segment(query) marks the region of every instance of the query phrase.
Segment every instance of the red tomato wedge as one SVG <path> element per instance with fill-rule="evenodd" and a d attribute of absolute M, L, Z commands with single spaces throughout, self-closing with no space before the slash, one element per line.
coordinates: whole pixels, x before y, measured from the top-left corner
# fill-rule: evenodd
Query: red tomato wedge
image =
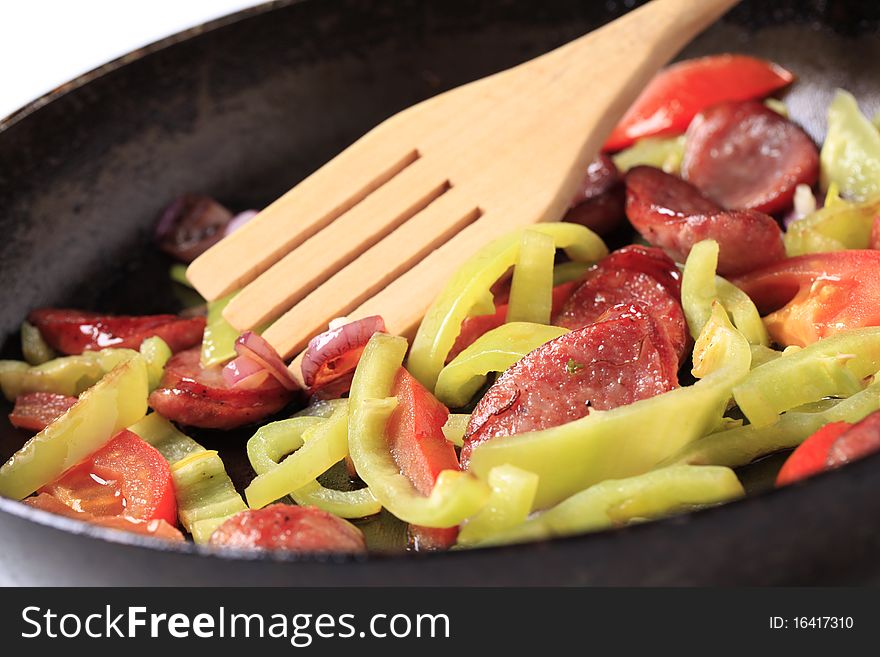
<path fill-rule="evenodd" d="M 830 448 L 840 435 L 848 430 L 852 425 L 846 422 L 833 422 L 821 428 L 805 440 L 801 445 L 796 448 L 785 462 L 777 475 L 776 486 L 783 486 L 811 476 L 826 469 L 826 462 Z"/>
<path fill-rule="evenodd" d="M 164 520 L 160 519 L 145 521 L 139 521 L 123 516 L 96 516 L 92 514 L 75 510 L 48 494 L 41 493 L 36 496 L 25 499 L 23 503 L 45 511 L 97 525 L 169 540 L 184 541 L 184 537 L 180 531 Z"/>
<path fill-rule="evenodd" d="M 778 344 L 805 346 L 823 338 L 845 330 L 880 325 L 880 250 L 848 250 L 839 252 L 810 254 L 789 258 L 733 279 L 734 283 L 753 299 L 762 314 L 770 313 L 764 320 L 770 335 Z"/>
<path fill-rule="evenodd" d="M 790 84 L 795 78 L 791 72 L 771 62 L 740 54 L 721 54 L 681 62 L 668 67 L 656 75 L 644 89 L 610 135 L 602 150 L 617 151 L 632 145 L 636 140 L 645 137 L 683 133 L 696 114 L 705 108 L 721 102 L 762 98 Z"/>
<path fill-rule="evenodd" d="M 436 528 L 414 525 L 410 525 L 408 529 L 408 542 L 411 549 L 417 552 L 436 551 L 444 550 L 448 549 L 456 543 L 459 531 L 459 527 L 441 528 Z"/>
<path fill-rule="evenodd" d="M 448 409 L 403 368 L 399 369 L 392 392 L 398 398 L 398 405 L 389 418 L 387 428 L 392 455 L 403 473 L 422 495 L 429 495 L 440 472 L 447 469 L 460 470 L 454 447 L 444 436 L 442 429 L 449 415 Z"/>
<path fill-rule="evenodd" d="M 18 428 L 39 432 L 64 413 L 77 401 L 77 397 L 45 392 L 36 392 L 19 395 L 15 400 L 14 410 L 9 415 L 10 422 Z"/>
<path fill-rule="evenodd" d="M 53 349 L 67 355 L 76 355 L 89 350 L 96 350 L 110 347 L 138 349 L 145 338 L 156 336 L 162 338 L 174 353 L 200 344 L 206 321 L 204 317 L 182 318 L 175 315 L 125 316 L 104 315 L 79 310 L 46 308 L 32 311 L 28 316 L 28 321 L 38 328 L 42 337 Z"/>
<path fill-rule="evenodd" d="M 781 486 L 812 476 L 820 472 L 836 468 L 874 453 L 880 451 L 880 411 L 876 411 L 855 424 L 837 422 L 827 425 L 812 435 L 789 456 L 778 475 L 776 485 Z"/>
<path fill-rule="evenodd" d="M 447 358 L 447 362 L 450 361 L 484 334 L 493 329 L 497 328 L 505 323 L 508 310 L 508 305 L 506 301 L 509 292 L 506 291 L 496 299 L 496 313 L 469 317 L 464 320 L 459 334 Z M 570 281 L 553 287 L 551 317 L 559 313 L 579 281 Z"/>
<path fill-rule="evenodd" d="M 77 512 L 87 513 L 97 517 L 120 516 L 140 521 L 163 520 L 174 526 L 177 521 L 177 509 L 174 486 L 168 462 L 157 450 L 131 431 L 123 430 L 90 457 L 69 469 L 56 480 L 37 491 L 49 495 Z"/>
<path fill-rule="evenodd" d="M 365 552 L 366 546 L 362 532 L 352 524 L 332 514 L 314 507 L 297 506 L 278 503 L 259 509 L 246 510 L 235 515 L 222 524 L 212 535 L 210 545 L 249 549 L 282 550 L 297 552 L 357 553 Z"/>
<path fill-rule="evenodd" d="M 392 391 L 398 400 L 398 406 L 389 418 L 387 427 L 392 455 L 403 473 L 422 495 L 429 496 L 439 475 L 443 470 L 459 470 L 460 466 L 454 447 L 444 436 L 442 429 L 448 418 L 448 409 L 404 369 L 400 368 Z M 439 529 L 411 525 L 409 529 L 410 544 L 418 551 L 447 549 L 456 542 L 458 527 Z"/>

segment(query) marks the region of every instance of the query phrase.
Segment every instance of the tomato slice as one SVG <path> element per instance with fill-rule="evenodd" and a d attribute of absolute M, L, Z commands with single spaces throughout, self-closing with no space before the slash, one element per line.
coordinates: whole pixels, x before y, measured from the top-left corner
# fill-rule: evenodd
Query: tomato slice
<path fill-rule="evenodd" d="M 25 499 L 23 503 L 45 511 L 98 525 L 135 533 L 171 540 L 181 541 L 185 540 L 182 533 L 173 526 L 164 520 L 158 519 L 147 521 L 134 520 L 125 516 L 96 516 L 90 513 L 75 510 L 68 506 L 51 495 L 45 493 L 41 493 L 35 496 Z"/>
<path fill-rule="evenodd" d="M 870 250 L 848 250 L 829 253 L 808 254 L 782 260 L 734 279 L 734 283 L 750 296 L 762 313 L 770 313 L 764 320 L 770 335 L 778 344 L 805 346 L 842 331 L 869 326 L 880 326 L 880 251 Z"/>
<path fill-rule="evenodd" d="M 831 423 L 814 433 L 791 454 L 782 467 L 777 477 L 776 486 L 782 486 L 812 476 L 823 471 L 833 469 L 876 452 L 880 451 L 880 411 L 876 411 L 854 424 L 842 422 Z"/>
<path fill-rule="evenodd" d="M 98 517 L 120 517 L 141 521 L 163 520 L 171 525 L 177 524 L 177 507 L 170 467 L 165 459 L 157 450 L 131 431 L 123 430 L 90 457 L 69 469 L 56 480 L 40 489 L 38 493 L 46 494 L 75 511 Z"/>
<path fill-rule="evenodd" d="M 366 550 L 365 540 L 361 531 L 350 523 L 332 514 L 314 507 L 297 506 L 278 503 L 259 509 L 246 510 L 235 515 L 223 523 L 212 535 L 210 541 L 211 545 L 250 549 L 283 550 L 298 552 L 360 553 Z"/>
<path fill-rule="evenodd" d="M 792 453 L 785 462 L 777 475 L 776 486 L 784 486 L 816 474 L 826 469 L 826 462 L 830 448 L 840 435 L 848 430 L 852 425 L 846 422 L 834 422 L 824 426 L 809 437 L 799 446 Z"/>
<path fill-rule="evenodd" d="M 156 336 L 162 338 L 174 353 L 193 347 L 201 343 L 206 320 L 202 317 L 182 318 L 175 315 L 125 316 L 102 315 L 79 310 L 43 308 L 32 311 L 27 320 L 38 328 L 43 339 L 56 351 L 69 355 L 76 355 L 88 350 L 95 350 L 111 347 L 138 349 L 145 338 Z"/>
<path fill-rule="evenodd" d="M 19 395 L 15 400 L 15 406 L 9 417 L 11 423 L 18 428 L 39 432 L 64 413 L 77 402 L 77 397 L 45 392 L 35 392 Z"/>
<path fill-rule="evenodd" d="M 683 133 L 696 114 L 707 107 L 721 102 L 761 98 L 790 84 L 794 78 L 792 73 L 776 64 L 749 56 L 734 54 L 721 54 L 681 62 L 668 67 L 656 75 L 645 88 L 615 128 L 606 142 L 603 151 L 616 151 L 630 146 L 638 139 L 649 136 Z"/>
<path fill-rule="evenodd" d="M 392 392 L 398 399 L 398 405 L 389 418 L 387 428 L 392 453 L 401 471 L 422 495 L 429 495 L 440 472 L 446 469 L 460 470 L 459 463 L 453 445 L 445 439 L 442 429 L 448 418 L 448 409 L 403 368 L 399 369 Z"/>

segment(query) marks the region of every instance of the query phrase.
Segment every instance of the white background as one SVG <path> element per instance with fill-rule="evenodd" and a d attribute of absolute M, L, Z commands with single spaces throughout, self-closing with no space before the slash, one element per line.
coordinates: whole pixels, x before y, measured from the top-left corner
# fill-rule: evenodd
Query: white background
<path fill-rule="evenodd" d="M 179 31 L 252 5 L 260 4 L 260 0 L 0 0 L 0 119 L 64 82 L 137 48 Z"/>

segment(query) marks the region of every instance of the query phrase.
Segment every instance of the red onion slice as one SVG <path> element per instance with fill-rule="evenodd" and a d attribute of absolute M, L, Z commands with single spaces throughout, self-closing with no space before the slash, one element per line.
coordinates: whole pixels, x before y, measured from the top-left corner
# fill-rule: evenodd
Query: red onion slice
<path fill-rule="evenodd" d="M 285 364 L 276 351 L 261 337 L 251 331 L 245 331 L 236 342 L 235 348 L 239 356 L 245 356 L 260 364 L 287 389 L 291 391 L 299 390 L 300 386 L 290 373 Z"/>
<path fill-rule="evenodd" d="M 234 216 L 226 226 L 224 232 L 224 236 L 227 236 L 240 228 L 247 223 L 257 215 L 259 211 L 251 209 L 242 212 Z"/>
<path fill-rule="evenodd" d="M 260 363 L 248 356 L 239 356 L 228 363 L 223 369 L 222 373 L 224 382 L 229 388 L 244 389 L 253 389 L 264 383 L 270 374 L 268 370 Z"/>
<path fill-rule="evenodd" d="M 155 231 L 155 238 L 160 249 L 182 262 L 190 262 L 216 243 L 225 235 L 225 231 L 233 216 L 231 212 L 211 198 L 203 195 L 187 194 L 176 199 L 165 209 L 158 222 Z"/>
<path fill-rule="evenodd" d="M 302 367 L 303 379 L 307 386 L 312 387 L 317 381 L 319 372 L 323 369 L 333 369 L 334 361 L 355 350 L 362 349 L 367 343 L 374 333 L 386 331 L 384 320 L 379 316 L 370 316 L 331 329 L 317 336 L 311 340 L 303 356 Z M 330 380 L 344 374 L 352 368 L 338 368 Z"/>

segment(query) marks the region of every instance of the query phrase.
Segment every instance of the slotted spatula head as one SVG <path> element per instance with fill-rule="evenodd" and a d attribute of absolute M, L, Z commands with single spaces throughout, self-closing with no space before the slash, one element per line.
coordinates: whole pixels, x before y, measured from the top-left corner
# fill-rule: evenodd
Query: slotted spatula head
<path fill-rule="evenodd" d="M 542 221 L 556 221 L 564 214 L 588 165 L 612 127 L 654 73 L 697 34 L 738 0 L 656 0 L 603 27 L 529 62 L 434 97 L 389 118 L 261 212 L 257 217 L 191 263 L 186 276 L 209 301 L 240 290 L 224 311 L 225 318 L 239 331 L 269 325 L 263 335 L 285 359 L 294 356 L 335 317 L 381 315 L 391 333 L 410 335 L 434 297 L 457 267 L 487 242 L 515 228 Z"/>

